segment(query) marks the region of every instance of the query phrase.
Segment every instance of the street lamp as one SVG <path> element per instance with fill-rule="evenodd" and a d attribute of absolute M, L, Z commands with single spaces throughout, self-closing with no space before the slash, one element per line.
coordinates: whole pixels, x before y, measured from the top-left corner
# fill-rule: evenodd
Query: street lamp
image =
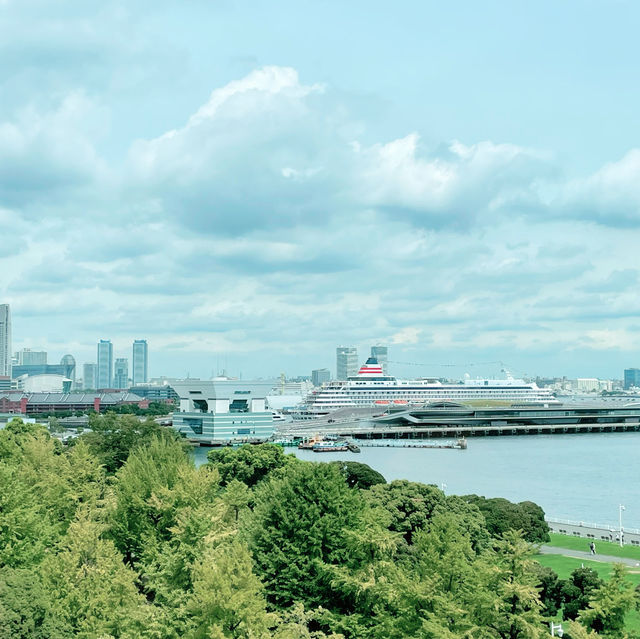
<path fill-rule="evenodd" d="M 620 546 L 623 547 L 623 535 L 622 516 L 622 511 L 626 510 L 625 509 L 625 505 L 619 504 L 619 538 Z"/>

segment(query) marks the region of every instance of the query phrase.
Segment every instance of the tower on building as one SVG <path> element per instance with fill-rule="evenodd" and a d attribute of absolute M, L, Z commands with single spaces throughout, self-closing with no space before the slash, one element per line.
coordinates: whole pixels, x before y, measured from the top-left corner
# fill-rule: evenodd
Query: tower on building
<path fill-rule="evenodd" d="M 123 389 L 128 388 L 128 358 L 116 358 L 115 362 L 114 371 L 114 387 L 118 389 Z"/>
<path fill-rule="evenodd" d="M 107 389 L 112 387 L 113 375 L 113 347 L 110 340 L 100 340 L 97 347 L 97 362 L 96 389 Z"/>
<path fill-rule="evenodd" d="M 371 357 L 375 358 L 381 366 L 384 376 L 388 375 L 388 346 L 377 345 L 371 347 Z"/>
<path fill-rule="evenodd" d="M 357 374 L 359 366 L 358 361 L 357 348 L 353 347 L 338 346 L 336 350 L 336 370 L 337 374 L 336 378 L 339 380 L 345 380 Z"/>
<path fill-rule="evenodd" d="M 9 304 L 0 304 L 0 376 L 11 378 L 12 357 L 11 320 L 10 308 Z"/>
<path fill-rule="evenodd" d="M 133 342 L 132 376 L 133 385 L 147 383 L 148 379 L 148 345 L 146 340 L 141 339 Z"/>

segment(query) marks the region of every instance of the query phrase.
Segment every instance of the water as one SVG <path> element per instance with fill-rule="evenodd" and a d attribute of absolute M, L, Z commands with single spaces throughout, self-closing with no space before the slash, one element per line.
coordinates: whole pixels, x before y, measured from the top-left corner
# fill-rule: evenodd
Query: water
<path fill-rule="evenodd" d="M 623 525 L 630 528 L 640 528 L 640 433 L 614 433 L 490 437 L 482 438 L 468 438 L 468 450 L 426 449 L 363 448 L 361 453 L 316 453 L 294 449 L 284 449 L 304 460 L 321 461 L 350 460 L 365 463 L 384 475 L 387 480 L 402 479 L 444 486 L 447 494 L 476 494 L 488 497 L 504 497 L 512 501 L 532 500 L 542 506 L 548 516 L 618 526 L 618 504 L 624 504 Z M 196 449 L 196 464 L 205 461 L 209 448 Z"/>

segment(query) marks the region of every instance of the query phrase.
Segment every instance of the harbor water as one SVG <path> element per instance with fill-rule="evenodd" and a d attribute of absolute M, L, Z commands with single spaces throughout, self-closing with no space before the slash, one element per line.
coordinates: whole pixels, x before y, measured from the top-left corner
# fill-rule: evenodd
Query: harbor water
<path fill-rule="evenodd" d="M 365 463 L 381 473 L 387 480 L 404 479 L 443 486 L 447 494 L 476 494 L 488 497 L 504 497 L 512 501 L 530 500 L 542 506 L 547 516 L 618 526 L 619 503 L 624 505 L 623 526 L 640 529 L 640 432 L 616 433 L 484 437 L 468 438 L 468 450 L 393 448 L 363 448 L 360 454 L 346 452 L 321 454 L 293 448 L 284 450 L 305 460 L 322 461 L 348 460 Z M 209 448 L 196 449 L 196 463 L 204 463 Z"/>

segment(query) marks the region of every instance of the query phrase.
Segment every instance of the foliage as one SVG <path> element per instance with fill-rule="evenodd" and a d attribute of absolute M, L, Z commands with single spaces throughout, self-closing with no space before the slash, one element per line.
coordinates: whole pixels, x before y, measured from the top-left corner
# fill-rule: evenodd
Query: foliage
<path fill-rule="evenodd" d="M 237 448 L 227 447 L 210 451 L 207 456 L 210 464 L 216 468 L 220 474 L 221 482 L 223 486 L 234 479 L 252 487 L 265 478 L 273 471 L 283 467 L 290 461 L 296 461 L 290 456 L 286 456 L 282 447 L 271 444 L 261 444 L 257 445 L 245 444 Z"/>
<path fill-rule="evenodd" d="M 86 443 L 90 449 L 98 458 L 108 474 L 113 474 L 124 464 L 132 450 L 136 447 L 146 445 L 155 437 L 163 437 L 170 440 L 179 440 L 178 435 L 174 430 L 163 427 L 150 419 L 141 420 L 131 415 L 117 415 L 111 411 L 105 414 L 93 414 L 89 416 L 89 426 L 91 430 L 81 435 L 80 439 Z"/>
<path fill-rule="evenodd" d="M 436 508 L 445 502 L 445 495 L 435 486 L 402 480 L 395 480 L 388 484 L 376 484 L 363 494 L 371 506 L 384 509 L 390 516 L 389 530 L 401 533 L 408 545 L 412 543 L 413 536 L 417 531 L 425 529 Z"/>
<path fill-rule="evenodd" d="M 593 593 L 602 585 L 602 581 L 599 577 L 596 571 L 590 568 L 578 568 L 572 572 L 569 580 L 563 580 L 559 582 L 558 589 L 560 597 L 563 602 L 563 619 L 568 620 L 575 620 L 579 612 L 587 607 Z"/>
<path fill-rule="evenodd" d="M 349 487 L 354 488 L 367 489 L 378 484 L 387 484 L 384 476 L 367 465 L 362 463 L 349 461 L 337 461 L 332 463 L 337 466 L 343 475 Z"/>
<path fill-rule="evenodd" d="M 476 505 L 485 518 L 488 531 L 496 539 L 508 531 L 523 530 L 525 540 L 531 543 L 543 543 L 549 541 L 549 528 L 544 518 L 544 511 L 537 504 L 528 501 L 513 503 L 503 498 L 487 498 L 474 495 L 468 495 L 464 498 L 470 503 Z"/>
<path fill-rule="evenodd" d="M 324 603 L 331 592 L 322 569 L 323 564 L 346 562 L 349 555 L 345 542 L 345 531 L 356 528 L 364 503 L 359 493 L 349 489 L 337 467 L 326 464 L 305 463 L 292 465 L 283 477 L 274 477 L 260 486 L 256 494 L 256 503 L 249 531 L 249 544 L 255 558 L 257 570 L 265 585 L 268 599 L 277 606 L 286 607 L 297 601 L 314 606 Z"/>

